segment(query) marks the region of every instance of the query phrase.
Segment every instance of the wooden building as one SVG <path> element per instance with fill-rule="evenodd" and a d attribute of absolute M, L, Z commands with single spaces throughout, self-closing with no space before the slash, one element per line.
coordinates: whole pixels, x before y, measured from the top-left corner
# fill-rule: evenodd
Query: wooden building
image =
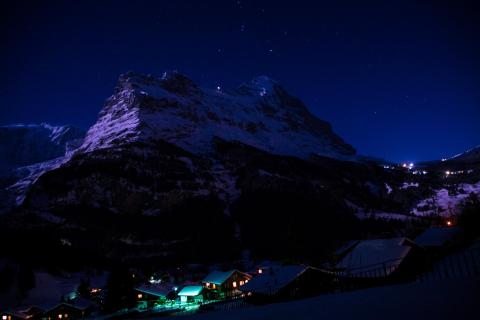
<path fill-rule="evenodd" d="M 350 286 L 359 287 L 365 287 L 390 283 L 396 283 L 414 280 L 416 276 L 426 267 L 425 252 L 423 249 L 407 238 L 392 238 L 388 239 L 358 240 L 352 242 L 342 248 L 343 252 L 336 251 L 339 258 L 339 260 L 335 267 L 335 271 L 341 282 Z"/>
<path fill-rule="evenodd" d="M 171 300 L 175 299 L 176 293 L 176 287 L 172 285 L 153 284 L 155 285 L 143 285 L 135 288 L 137 301 L 137 307 L 140 309 L 146 309 L 154 307 L 158 305 L 164 304 L 167 300 Z"/>
<path fill-rule="evenodd" d="M 42 319 L 48 320 L 71 319 L 88 319 L 93 309 L 93 305 L 87 300 L 80 299 L 72 303 L 68 303 L 64 302 L 60 303 L 52 308 L 48 310 L 43 314 Z"/>
<path fill-rule="evenodd" d="M 334 291 L 334 273 L 308 266 L 300 265 L 285 265 L 283 266 L 273 266 L 263 271 L 242 287 L 240 288 L 247 296 L 247 300 L 253 303 L 265 303 L 303 298 Z"/>
<path fill-rule="evenodd" d="M 220 299 L 232 297 L 242 294 L 242 292 L 238 289 L 248 282 L 252 278 L 249 274 L 236 270 L 230 270 L 225 272 L 221 271 L 213 271 L 202 280 L 203 287 L 207 289 L 207 299 Z"/>

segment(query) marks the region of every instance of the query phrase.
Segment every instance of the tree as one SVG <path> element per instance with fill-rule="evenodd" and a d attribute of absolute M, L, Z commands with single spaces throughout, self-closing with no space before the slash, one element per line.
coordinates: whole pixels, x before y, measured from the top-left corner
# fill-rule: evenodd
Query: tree
<path fill-rule="evenodd" d="M 119 266 L 121 267 L 115 267 L 111 272 L 107 281 L 107 289 L 105 303 L 105 311 L 110 312 L 114 312 L 122 309 L 134 307 L 136 302 L 134 289 L 135 287 L 135 282 L 132 274 L 127 268 Z"/>
<path fill-rule="evenodd" d="M 463 203 L 461 212 L 458 221 L 459 226 L 463 228 L 465 235 L 468 239 L 473 239 L 480 236 L 480 201 L 479 196 L 472 192 L 466 199 Z"/>
<path fill-rule="evenodd" d="M 80 297 L 88 299 L 89 297 L 90 299 L 90 281 L 87 279 L 81 279 L 80 283 L 77 289 L 77 292 Z"/>

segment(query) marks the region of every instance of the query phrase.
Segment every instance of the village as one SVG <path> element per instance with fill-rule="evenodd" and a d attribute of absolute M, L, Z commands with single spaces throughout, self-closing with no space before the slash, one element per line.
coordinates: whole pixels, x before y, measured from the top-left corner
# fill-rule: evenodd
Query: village
<path fill-rule="evenodd" d="M 133 269 L 129 270 L 133 286 L 130 293 L 132 301 L 131 306 L 108 312 L 105 308 L 108 291 L 106 276 L 81 282 L 68 293 L 59 298 L 59 302 L 51 306 L 33 305 L 21 309 L 0 311 L 2 320 L 32 319 L 136 319 L 230 310 L 301 299 L 327 294 L 339 294 L 360 289 L 406 283 L 429 281 L 440 281 L 457 277 L 478 277 L 480 273 L 480 244 L 478 240 L 466 243 L 460 228 L 449 220 L 441 226 L 430 227 L 413 240 L 405 237 L 349 241 L 335 251 L 330 261 L 320 266 L 314 266 L 277 261 L 261 261 L 242 270 L 235 268 L 219 270 L 218 266 L 210 268 L 196 265 L 185 266 L 172 271 L 163 270 L 149 275 L 143 274 Z"/>

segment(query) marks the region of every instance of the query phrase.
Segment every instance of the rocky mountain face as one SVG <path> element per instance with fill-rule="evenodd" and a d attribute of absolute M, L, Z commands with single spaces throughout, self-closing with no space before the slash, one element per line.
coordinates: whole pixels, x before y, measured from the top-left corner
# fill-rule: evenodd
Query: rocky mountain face
<path fill-rule="evenodd" d="M 5 172 L 20 167 L 26 166 L 64 156 L 68 152 L 76 148 L 82 143 L 85 132 L 81 129 L 71 126 L 53 126 L 43 123 L 41 124 L 0 126 L 0 171 Z"/>
<path fill-rule="evenodd" d="M 120 145 L 130 142 L 163 140 L 195 154 L 207 154 L 213 151 L 213 139 L 218 138 L 228 141 L 237 141 L 274 154 L 298 156 L 304 158 L 314 155 L 323 155 L 335 157 L 347 157 L 355 155 L 355 150 L 334 133 L 328 123 L 312 115 L 300 100 L 290 95 L 276 82 L 266 77 L 258 77 L 232 91 L 211 90 L 199 88 L 193 81 L 178 73 L 171 72 L 158 79 L 151 76 L 129 73 L 121 76 L 114 95 L 108 99 L 95 125 L 91 127 L 81 148 L 82 152 L 86 152 Z"/>
<path fill-rule="evenodd" d="M 404 170 L 386 170 L 378 164 L 355 156 L 355 150 L 334 133 L 328 123 L 313 116 L 300 100 L 290 95 L 276 82 L 266 77 L 259 77 L 231 91 L 203 89 L 184 76 L 174 72 L 164 74 L 162 78 L 130 73 L 121 76 L 114 94 L 108 99 L 95 124 L 89 129 L 83 142 L 78 148 L 63 157 L 29 167 L 29 174 L 10 187 L 19 205 L 13 214 L 5 217 L 12 230 L 3 232 L 3 236 L 14 235 L 28 227 L 35 240 L 25 237 L 25 248 L 30 248 L 34 241 L 39 248 L 59 246 L 60 239 L 68 239 L 69 250 L 81 250 L 90 260 L 93 255 L 131 261 L 215 261 L 237 257 L 244 248 L 261 257 L 307 258 L 317 259 L 342 240 L 358 236 L 362 226 L 354 213 L 375 211 L 408 213 L 407 202 L 417 201 L 429 194 L 429 188 L 403 188 L 412 176 Z"/>
<path fill-rule="evenodd" d="M 14 125 L 0 126 L 0 213 L 8 209 L 17 202 L 16 200 L 23 201 L 24 194 L 33 181 L 44 172 L 54 167 L 73 151 L 81 145 L 85 134 L 84 130 L 69 125 L 61 126 L 53 126 L 45 123 L 25 125 L 19 124 Z"/>

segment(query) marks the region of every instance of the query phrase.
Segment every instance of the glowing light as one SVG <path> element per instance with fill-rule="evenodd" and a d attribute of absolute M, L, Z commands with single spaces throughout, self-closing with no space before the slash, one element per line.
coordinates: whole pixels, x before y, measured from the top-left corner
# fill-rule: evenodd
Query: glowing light
<path fill-rule="evenodd" d="M 239 284 L 240 284 L 240 286 L 244 285 L 245 282 L 241 280 Z"/>
<path fill-rule="evenodd" d="M 174 287 L 173 290 L 176 291 L 178 290 L 178 287 Z"/>
<path fill-rule="evenodd" d="M 217 88 L 217 91 L 221 91 L 221 86 L 217 86 L 216 90 Z"/>
<path fill-rule="evenodd" d="M 62 314 L 58 314 L 58 318 L 61 319 L 62 319 Z"/>
<path fill-rule="evenodd" d="M 138 299 L 142 299 L 143 297 L 143 295 L 142 294 L 138 294 L 137 297 Z"/>
<path fill-rule="evenodd" d="M 233 283 L 232 281 L 232 285 L 235 289 L 237 287 L 237 283 L 234 281 Z"/>
<path fill-rule="evenodd" d="M 263 270 L 262 272 L 262 269 L 258 269 L 258 273 L 261 274 L 262 274 Z"/>
<path fill-rule="evenodd" d="M 447 223 L 446 221 L 447 226 L 452 226 L 452 221 L 448 220 L 447 219 Z"/>
<path fill-rule="evenodd" d="M 7 316 L 5 315 L 3 315 L 2 318 L 2 320 L 7 320 Z"/>
<path fill-rule="evenodd" d="M 444 172 L 447 174 L 445 175 L 450 175 L 452 173 L 449 171 Z"/>

